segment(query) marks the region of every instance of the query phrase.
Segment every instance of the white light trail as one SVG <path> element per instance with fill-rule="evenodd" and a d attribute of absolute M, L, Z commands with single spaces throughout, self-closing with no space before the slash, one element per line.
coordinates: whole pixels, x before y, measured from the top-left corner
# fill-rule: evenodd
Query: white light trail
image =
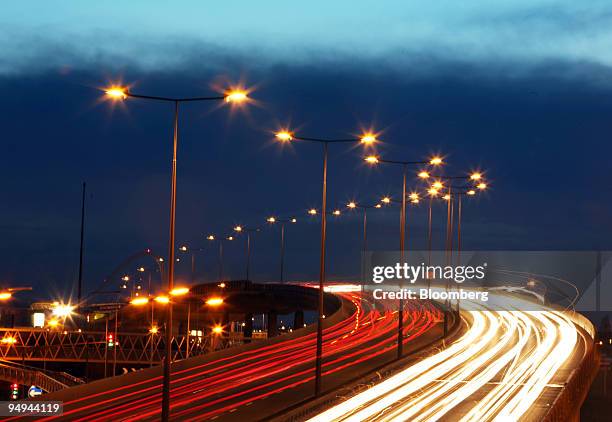
<path fill-rule="evenodd" d="M 464 316 L 470 327 L 463 336 L 438 353 L 424 359 L 369 389 L 358 394 L 312 418 L 311 422 L 348 421 L 437 421 L 462 404 L 460 414 L 453 414 L 463 421 L 494 420 L 498 421 L 517 420 L 526 414 L 560 368 L 572 355 L 578 341 L 578 329 L 565 313 L 548 308 L 538 311 L 519 311 L 529 308 L 527 300 L 497 293 L 507 304 L 507 310 L 489 310 L 484 302 L 464 302 Z M 485 393 L 472 403 L 472 395 L 480 390 Z"/>

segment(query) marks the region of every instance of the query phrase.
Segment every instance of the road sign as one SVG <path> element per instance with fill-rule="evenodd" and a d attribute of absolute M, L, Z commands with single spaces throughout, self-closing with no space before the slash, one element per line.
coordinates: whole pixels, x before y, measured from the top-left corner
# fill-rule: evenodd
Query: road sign
<path fill-rule="evenodd" d="M 32 385 L 29 389 L 28 392 L 28 396 L 31 398 L 37 397 L 43 394 L 43 391 L 40 387 Z"/>

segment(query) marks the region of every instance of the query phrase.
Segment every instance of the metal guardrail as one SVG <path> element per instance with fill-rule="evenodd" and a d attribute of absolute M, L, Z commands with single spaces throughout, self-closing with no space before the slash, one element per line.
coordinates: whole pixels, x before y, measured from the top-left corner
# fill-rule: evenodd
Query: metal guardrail
<path fill-rule="evenodd" d="M 0 345 L 0 359 L 12 361 L 21 361 L 38 362 L 45 361 L 101 363 L 108 362 L 114 362 L 124 364 L 142 364 L 159 363 L 165 352 L 165 336 L 160 333 L 156 334 L 142 333 L 118 333 L 112 346 L 108 345 L 105 332 L 53 331 L 31 328 L 0 328 L 0 338 L 11 338 L 15 340 Z M 178 360 L 241 344 L 245 341 L 241 333 L 231 333 L 223 336 L 201 336 L 185 335 L 175 336 L 172 341 L 173 360 Z"/>
<path fill-rule="evenodd" d="M 16 382 L 23 385 L 36 385 L 43 389 L 44 391 L 51 392 L 57 391 L 79 383 L 71 384 L 65 383 L 37 369 L 15 364 L 10 362 L 0 362 L 0 379 L 10 382 Z"/>
<path fill-rule="evenodd" d="M 600 365 L 600 353 L 593 340 L 587 343 L 587 350 L 584 357 L 579 366 L 572 371 L 567 382 L 560 393 L 550 407 L 548 411 L 542 420 L 544 422 L 565 422 L 569 420 L 579 420 L 580 407 L 586 398 Z M 576 323 L 583 328 L 590 335 L 594 334 L 595 330 L 591 323 L 579 314 L 575 314 L 583 318 L 573 319 Z"/>

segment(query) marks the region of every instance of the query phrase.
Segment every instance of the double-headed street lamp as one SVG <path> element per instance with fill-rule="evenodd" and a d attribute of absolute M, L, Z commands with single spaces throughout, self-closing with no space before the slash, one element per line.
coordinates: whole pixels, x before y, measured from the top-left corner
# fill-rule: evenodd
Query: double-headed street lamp
<path fill-rule="evenodd" d="M 298 222 L 296 218 L 284 219 L 279 219 L 273 216 L 272 217 L 267 218 L 267 222 L 271 224 L 280 224 L 281 229 L 280 230 L 280 282 L 283 283 L 284 279 L 284 260 L 285 238 L 285 224 L 288 223 L 294 224 Z"/>
<path fill-rule="evenodd" d="M 448 181 L 447 192 L 442 198 L 447 201 L 447 226 L 445 247 L 447 254 L 447 260 L 449 260 L 449 265 L 451 258 L 453 225 L 453 201 L 451 200 L 453 188 L 452 182 L 456 180 L 461 180 L 470 181 L 474 183 L 478 189 L 483 190 L 488 186 L 483 181 L 483 175 L 479 172 L 471 172 L 473 173 L 453 176 L 443 175 L 436 177 L 439 179 L 443 179 Z M 438 179 L 432 186 L 432 188 L 440 190 L 444 188 L 444 184 Z M 460 189 L 466 187 L 461 185 Z"/>
<path fill-rule="evenodd" d="M 219 241 L 219 282 L 223 282 L 223 245 L 225 241 L 232 241 L 236 238 L 230 235 L 222 236 L 218 238 L 212 234 L 206 235 L 206 239 L 210 242 Z"/>
<path fill-rule="evenodd" d="M 363 229 L 362 250 L 362 254 L 365 254 L 367 247 L 367 209 L 378 209 L 382 208 L 382 204 L 378 203 L 371 205 L 360 205 L 353 201 L 346 204 L 346 207 L 352 210 L 358 209 L 363 211 L 362 215 L 363 217 L 363 223 L 362 225 Z"/>
<path fill-rule="evenodd" d="M 233 230 L 238 234 L 243 233 L 247 233 L 246 248 L 246 280 L 249 281 L 250 271 L 250 267 L 251 245 L 251 233 L 259 232 L 261 230 L 259 227 L 253 228 L 248 228 L 240 225 L 236 225 Z"/>
<path fill-rule="evenodd" d="M 240 103 L 248 100 L 247 92 L 242 90 L 232 90 L 227 92 L 222 96 L 196 97 L 176 98 L 144 95 L 132 93 L 127 88 L 114 86 L 109 88 L 105 91 L 107 96 L 116 100 L 124 100 L 131 98 L 173 103 L 174 107 L 173 148 L 171 185 L 170 212 L 169 257 L 168 270 L 168 292 L 174 289 L 175 241 L 176 184 L 177 164 L 178 134 L 179 104 L 189 102 L 212 101 L 224 101 L 228 103 Z M 172 304 L 168 308 L 168 320 L 166 332 L 166 352 L 163 376 L 162 403 L 162 421 L 168 421 L 170 413 L 170 368 L 172 349 Z"/>
<path fill-rule="evenodd" d="M 374 155 L 372 155 L 365 158 L 365 161 L 371 164 L 385 163 L 388 164 L 401 165 L 403 170 L 401 207 L 400 220 L 400 262 L 403 264 L 405 256 L 405 236 L 406 214 L 407 186 L 407 174 L 408 166 L 415 165 L 424 165 L 428 164 L 433 166 L 437 166 L 443 164 L 442 158 L 438 157 L 433 157 L 429 160 L 425 161 L 407 161 L 385 160 Z M 398 318 L 397 359 L 401 358 L 403 354 L 403 308 L 404 306 L 403 299 L 399 299 Z M 421 178 L 429 178 L 429 173 L 422 171 L 417 175 Z"/>
<path fill-rule="evenodd" d="M 377 142 L 376 135 L 372 133 L 365 133 L 360 138 L 340 139 L 331 139 L 315 138 L 298 136 L 291 132 L 284 130 L 276 133 L 275 136 L 280 142 L 287 143 L 296 140 L 321 144 L 323 147 L 323 166 L 322 189 L 321 230 L 320 263 L 318 301 L 317 338 L 315 372 L 315 396 L 319 396 L 321 392 L 322 358 L 322 342 L 323 334 L 324 304 L 325 264 L 325 257 L 327 209 L 327 172 L 328 150 L 329 144 L 344 143 L 360 143 L 366 146 L 371 146 Z"/>
<path fill-rule="evenodd" d="M 178 248 L 179 252 L 186 254 L 188 253 L 190 254 L 191 262 L 191 282 L 194 283 L 195 281 L 195 269 L 196 271 L 195 262 L 195 253 L 198 252 L 202 253 L 205 252 L 205 248 L 193 248 L 187 246 L 187 245 L 183 245 Z"/>

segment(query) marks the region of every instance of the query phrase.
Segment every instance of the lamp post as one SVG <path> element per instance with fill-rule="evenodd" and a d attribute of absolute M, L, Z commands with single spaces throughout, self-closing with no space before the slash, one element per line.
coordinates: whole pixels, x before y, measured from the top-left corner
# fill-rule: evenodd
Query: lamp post
<path fill-rule="evenodd" d="M 365 254 L 367 247 L 367 213 L 368 209 L 378 209 L 382 208 L 382 204 L 379 203 L 371 205 L 360 205 L 355 202 L 351 201 L 346 206 L 350 209 L 359 209 L 363 211 L 362 218 L 362 228 L 363 232 L 362 241 L 362 253 Z"/>
<path fill-rule="evenodd" d="M 238 233 L 243 233 L 244 231 L 247 235 L 246 244 L 246 280 L 249 281 L 250 271 L 250 267 L 251 245 L 251 233 L 258 232 L 260 231 L 260 228 L 248 228 L 238 225 L 234 227 L 234 231 Z"/>
<path fill-rule="evenodd" d="M 223 245 L 225 241 L 232 241 L 235 239 L 234 236 L 228 235 L 230 236 L 223 236 L 217 239 L 216 235 L 210 234 L 206 236 L 207 240 L 211 242 L 218 240 L 219 244 L 219 258 L 218 256 L 219 264 L 218 262 L 219 268 L 219 282 L 222 282 L 223 278 Z"/>
<path fill-rule="evenodd" d="M 433 157 L 429 160 L 425 161 L 405 161 L 385 160 L 374 155 L 372 155 L 365 158 L 365 161 L 371 164 L 375 164 L 382 163 L 398 165 L 402 165 L 402 193 L 401 202 L 400 225 L 400 260 L 403 265 L 405 258 L 405 237 L 406 215 L 407 185 L 407 172 L 408 166 L 415 165 L 422 165 L 427 164 L 436 166 L 444 163 L 440 157 Z M 397 356 L 399 360 L 403 354 L 403 313 L 404 303 L 403 299 L 399 299 L 398 310 Z M 421 178 L 429 178 L 429 173 L 422 171 L 417 175 Z M 400 288 L 402 287 L 400 282 Z"/>
<path fill-rule="evenodd" d="M 179 252 L 184 253 L 188 253 L 190 254 L 191 264 L 191 282 L 194 283 L 195 281 L 195 253 L 198 252 L 202 253 L 205 252 L 205 248 L 191 248 L 185 245 L 183 245 L 178 248 Z"/>
<path fill-rule="evenodd" d="M 437 176 L 439 179 L 443 179 L 449 181 L 447 188 L 447 193 L 442 198 L 447 201 L 447 224 L 445 248 L 449 265 L 452 261 L 452 256 L 453 226 L 453 215 L 454 209 L 453 192 L 453 188 L 457 188 L 459 189 L 466 188 L 466 186 L 453 186 L 451 181 L 460 180 L 470 181 L 476 184 L 478 189 L 486 189 L 486 183 L 482 182 L 483 176 L 481 172 L 473 172 L 469 174 L 457 175 L 450 176 L 446 175 Z M 432 187 L 439 190 L 443 188 L 443 183 L 440 181 L 436 181 Z"/>
<path fill-rule="evenodd" d="M 166 102 L 173 104 L 174 111 L 173 136 L 173 150 L 171 184 L 170 211 L 168 281 L 168 292 L 174 289 L 175 239 L 176 197 L 176 185 L 178 138 L 179 105 L 188 102 L 215 101 L 224 101 L 228 103 L 238 103 L 248 100 L 247 92 L 240 90 L 227 91 L 223 96 L 196 97 L 178 98 L 134 94 L 124 87 L 111 87 L 104 92 L 111 98 L 117 100 L 125 100 L 129 98 Z M 172 349 L 172 304 L 168 306 L 166 330 L 166 350 L 163 373 L 162 404 L 161 415 L 162 421 L 168 421 L 170 414 L 170 369 Z"/>
<path fill-rule="evenodd" d="M 447 265 L 452 265 L 452 245 L 454 229 L 453 230 L 454 215 L 454 202 L 455 194 L 452 189 L 463 189 L 468 188 L 469 190 L 465 192 L 458 192 L 462 194 L 468 192 L 471 195 L 475 194 L 475 191 L 465 186 L 453 186 L 451 181 L 458 180 L 463 180 L 470 181 L 476 184 L 477 188 L 483 190 L 487 187 L 486 183 L 482 182 L 482 174 L 479 172 L 472 172 L 474 173 L 454 176 L 442 175 L 437 178 L 449 181 L 446 190 L 447 193 L 442 196 L 443 200 L 447 201 L 447 213 L 446 236 L 445 246 Z M 435 192 L 433 196 L 437 196 L 440 190 L 445 188 L 441 180 L 437 180 L 432 185 L 429 192 Z M 445 309 L 444 316 L 444 331 L 446 336 L 447 328 L 448 321 L 447 312 Z M 450 309 L 450 300 L 446 299 L 446 307 Z M 446 288 L 447 292 L 451 288 L 447 279 Z M 430 233 L 431 231 L 431 201 L 430 203 Z M 457 310 L 459 310 L 459 300 L 457 303 Z M 460 243 L 460 231 L 458 240 Z"/>
<path fill-rule="evenodd" d="M 284 219 L 279 219 L 275 217 L 271 216 L 271 217 L 267 218 L 267 222 L 271 224 L 279 223 L 281 228 L 280 231 L 280 283 L 284 283 L 284 260 L 285 238 L 285 224 L 288 223 L 294 224 L 298 222 L 296 218 Z"/>
<path fill-rule="evenodd" d="M 364 133 L 360 138 L 342 139 L 326 139 L 296 136 L 294 133 L 284 130 L 276 133 L 275 136 L 280 142 L 287 143 L 295 140 L 320 144 L 323 148 L 322 200 L 321 223 L 320 263 L 319 274 L 318 308 L 317 331 L 316 353 L 315 366 L 315 396 L 319 396 L 321 392 L 322 358 L 322 350 L 324 303 L 325 263 L 326 252 L 327 194 L 327 183 L 328 149 L 330 144 L 345 143 L 360 143 L 367 146 L 372 145 L 377 142 L 376 135 L 372 133 Z"/>

